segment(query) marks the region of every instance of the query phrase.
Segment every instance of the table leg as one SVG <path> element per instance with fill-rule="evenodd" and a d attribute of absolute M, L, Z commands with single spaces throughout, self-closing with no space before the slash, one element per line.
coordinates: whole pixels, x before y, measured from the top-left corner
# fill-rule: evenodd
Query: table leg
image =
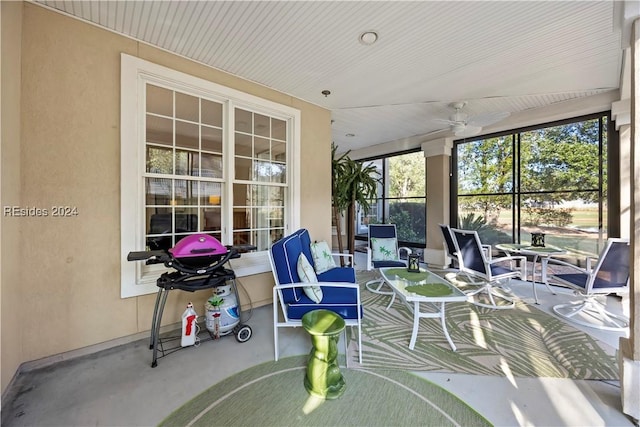
<path fill-rule="evenodd" d="M 456 351 L 457 349 L 450 336 L 446 325 L 445 312 L 445 302 L 442 302 L 441 305 L 440 315 L 443 332 L 453 351 Z"/>
<path fill-rule="evenodd" d="M 456 351 L 456 347 L 451 338 L 449 334 L 446 326 L 445 311 L 445 302 L 440 302 L 440 311 L 433 313 L 421 313 L 419 309 L 420 302 L 414 301 L 413 311 L 414 317 L 412 334 L 409 346 L 409 350 L 414 350 L 415 344 L 417 340 L 418 331 L 419 327 L 419 322 L 421 318 L 440 318 L 441 324 L 443 331 L 444 335 L 451 347 L 453 351 Z M 431 303 L 433 304 L 437 306 L 436 303 Z"/>
<path fill-rule="evenodd" d="M 419 302 L 415 301 L 414 303 L 414 307 L 413 311 L 414 316 L 413 329 L 409 347 L 410 350 L 414 350 L 415 344 L 417 337 L 419 325 L 420 315 L 419 306 Z"/>
<path fill-rule="evenodd" d="M 547 270 L 548 262 L 550 258 L 546 256 L 543 260 L 541 257 L 541 280 L 546 286 L 549 291 L 554 295 L 556 295 L 556 293 L 550 286 L 548 282 L 547 275 Z"/>
<path fill-rule="evenodd" d="M 536 266 L 538 258 L 538 255 L 536 254 L 533 259 L 532 268 L 532 286 L 534 295 L 535 303 L 535 304 L 539 304 L 536 287 L 536 281 L 535 277 L 536 271 Z"/>

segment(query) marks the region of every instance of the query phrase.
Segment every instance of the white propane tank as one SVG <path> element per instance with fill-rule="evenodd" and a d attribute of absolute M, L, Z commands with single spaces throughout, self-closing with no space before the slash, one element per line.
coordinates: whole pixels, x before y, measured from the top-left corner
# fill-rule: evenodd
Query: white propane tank
<path fill-rule="evenodd" d="M 215 334 L 216 334 L 215 314 L 219 313 L 220 314 L 218 318 L 219 328 L 217 332 L 221 335 L 225 335 L 231 332 L 235 326 L 239 324 L 240 320 L 237 300 L 234 294 L 230 293 L 222 297 L 222 303 L 218 306 L 212 306 L 209 302 L 205 302 L 205 311 L 206 309 L 205 321 L 207 330 Z"/>

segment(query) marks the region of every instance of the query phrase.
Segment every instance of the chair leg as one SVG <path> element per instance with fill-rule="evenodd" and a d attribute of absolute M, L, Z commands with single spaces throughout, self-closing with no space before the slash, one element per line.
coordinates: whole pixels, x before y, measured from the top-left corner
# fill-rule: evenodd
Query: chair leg
<path fill-rule="evenodd" d="M 278 361 L 279 352 L 278 351 L 278 308 L 276 304 L 274 302 L 273 307 L 273 316 L 274 338 L 274 361 Z M 274 299 L 275 297 L 275 291 L 274 293 Z"/>
<path fill-rule="evenodd" d="M 477 306 L 494 309 L 513 309 L 515 306 L 515 301 L 512 299 L 498 292 L 495 287 L 490 284 L 486 284 L 486 285 L 477 290 L 468 293 L 465 295 L 472 297 L 472 303 Z M 481 295 L 486 295 L 491 303 L 489 304 L 478 301 L 477 296 Z M 496 297 L 503 301 L 507 302 L 507 304 L 500 304 L 496 303 Z"/>
<path fill-rule="evenodd" d="M 381 278 L 377 278 L 379 279 L 374 279 L 369 281 L 365 283 L 365 286 L 370 292 L 382 295 L 394 295 L 394 294 L 393 290 L 386 291 L 380 289 L 384 286 L 388 286 L 385 281 Z"/>
<path fill-rule="evenodd" d="M 612 313 L 606 310 L 603 304 L 596 300 L 595 296 L 585 298 L 583 301 L 576 301 L 564 304 L 560 304 L 553 307 L 553 311 L 558 315 L 580 325 L 591 327 L 603 330 L 618 331 L 625 331 L 629 326 L 629 319 L 624 316 Z"/>
<path fill-rule="evenodd" d="M 386 309 L 388 311 L 389 309 L 393 304 L 395 300 L 396 295 L 395 292 L 392 292 L 391 299 Z"/>

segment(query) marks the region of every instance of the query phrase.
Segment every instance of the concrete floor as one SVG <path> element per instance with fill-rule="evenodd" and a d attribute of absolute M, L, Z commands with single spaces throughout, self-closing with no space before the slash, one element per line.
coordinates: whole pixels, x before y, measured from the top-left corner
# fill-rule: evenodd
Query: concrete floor
<path fill-rule="evenodd" d="M 6 395 L 2 407 L 2 426 L 155 426 L 176 408 L 217 382 L 248 367 L 273 359 L 273 330 L 271 305 L 253 309 L 252 316 L 245 322 L 253 328 L 253 337 L 245 343 L 238 343 L 233 336 L 203 343 L 198 348 L 188 348 L 160 359 L 156 368 L 150 368 L 151 355 L 146 338 L 96 353 L 60 362 L 21 374 Z M 510 378 L 455 374 L 421 373 L 422 376 L 455 394 L 497 426 L 634 426 L 633 422 L 622 413 L 619 383 L 615 381 L 580 381 L 546 378 Z M 301 328 L 280 330 L 280 353 L 282 357 L 309 353 L 309 340 Z M 549 312 L 552 305 L 573 298 L 566 289 L 554 296 L 539 284 L 540 308 Z M 621 334 L 581 327 L 584 331 L 617 348 Z M 533 302 L 531 283 L 512 281 L 512 291 L 528 302 Z M 618 310 L 624 311 L 619 297 L 608 297 L 608 303 Z"/>

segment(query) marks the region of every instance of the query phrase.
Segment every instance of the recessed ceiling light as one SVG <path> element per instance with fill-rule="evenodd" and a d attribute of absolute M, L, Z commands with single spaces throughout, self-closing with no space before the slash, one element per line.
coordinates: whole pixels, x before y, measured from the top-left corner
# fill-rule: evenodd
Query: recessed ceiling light
<path fill-rule="evenodd" d="M 355 134 L 351 133 L 348 133 L 344 135 L 347 137 L 355 137 Z"/>
<path fill-rule="evenodd" d="M 360 35 L 359 39 L 360 43 L 364 44 L 365 45 L 371 45 L 375 43 L 378 39 L 378 33 L 374 31 L 365 31 Z"/>

